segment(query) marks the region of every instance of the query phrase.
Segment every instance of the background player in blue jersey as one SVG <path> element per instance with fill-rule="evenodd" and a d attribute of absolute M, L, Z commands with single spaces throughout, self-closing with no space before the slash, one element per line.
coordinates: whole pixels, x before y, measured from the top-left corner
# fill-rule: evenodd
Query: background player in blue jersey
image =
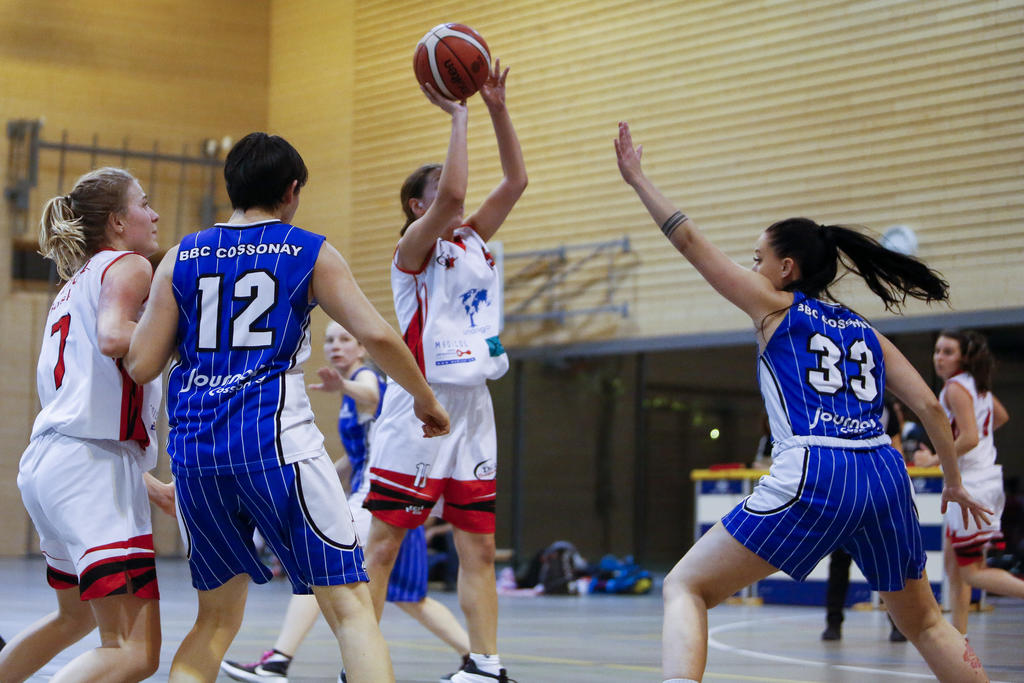
<path fill-rule="evenodd" d="M 257 527 L 286 569 L 296 594 L 313 592 L 338 641 L 353 681 L 372 682 L 394 680 L 389 657 L 372 609 L 362 554 L 347 507 L 338 503 L 345 495 L 313 420 L 300 364 L 309 357 L 309 314 L 316 304 L 354 333 L 389 374 L 413 395 L 424 437 L 447 433 L 448 419 L 403 343 L 363 295 L 341 255 L 321 237 L 291 225 L 308 172 L 298 152 L 280 137 L 255 132 L 240 140 L 227 155 L 224 173 L 234 212 L 228 222 L 190 235 L 166 254 L 155 274 L 148 306 L 134 333 L 126 362 L 129 373 L 140 382 L 157 376 L 175 351 L 178 357 L 168 376 L 169 445 L 181 528 L 194 586 L 200 591 L 196 623 L 179 648 L 171 665 L 170 680 L 215 680 L 223 656 L 240 626 L 249 579 L 263 584 L 272 577 L 251 543 Z"/>
<path fill-rule="evenodd" d="M 320 383 L 310 385 L 310 389 L 342 394 L 337 428 L 346 452 L 335 464 L 339 477 L 349 492 L 349 504 L 353 511 L 359 536 L 364 539 L 368 533 L 369 513 L 360 507 L 369 485 L 365 477 L 369 442 L 373 420 L 379 415 L 385 384 L 381 377 L 365 362 L 365 350 L 355 337 L 333 320 L 325 330 L 324 353 L 330 364 L 317 370 Z M 427 596 L 427 572 L 426 541 L 423 528 L 419 527 L 406 535 L 388 581 L 387 599 L 415 618 L 463 657 L 469 655 L 468 635 L 447 607 Z M 319 606 L 310 596 L 296 595 L 290 600 L 281 629 L 271 649 L 264 652 L 259 660 L 248 664 L 225 660 L 221 667 L 227 675 L 236 680 L 287 683 L 290 663 L 320 614 Z"/>
<path fill-rule="evenodd" d="M 853 556 L 874 590 L 880 590 L 895 623 L 922 654 L 940 681 L 987 681 L 980 662 L 962 635 L 943 618 L 924 574 L 925 557 L 908 475 L 901 455 L 892 447 L 880 423 L 885 385 L 923 421 L 944 465 L 943 509 L 950 502 L 960 503 L 965 523 L 970 512 L 980 523 L 989 511 L 973 500 L 962 487 L 948 422 L 926 383 L 897 349 L 856 314 L 834 301 L 829 291 L 841 258 L 890 309 L 898 309 L 908 296 L 930 301 L 947 299 L 947 284 L 921 262 L 888 250 L 854 230 L 798 218 L 778 222 L 766 229 L 755 245 L 753 270 L 743 269 L 713 245 L 645 176 L 641 167 L 642 147 L 634 147 L 628 124 L 620 123 L 615 145 L 620 172 L 668 238 L 718 292 L 752 318 L 759 346 L 758 377 L 771 425 L 774 446 L 772 467 L 751 495 L 696 542 L 665 579 L 662 666 L 666 681 L 698 681 L 703 676 L 707 653 L 707 610 L 742 588 L 781 569 L 801 581 L 822 558 L 841 545 Z"/>
<path fill-rule="evenodd" d="M 320 382 L 309 386 L 313 390 L 341 394 L 342 400 L 337 423 L 340 440 L 345 451 L 344 455 L 335 462 L 339 477 L 350 496 L 359 489 L 364 475 L 372 422 L 379 416 L 386 382 L 365 360 L 366 351 L 355 337 L 338 323 L 332 321 L 325 330 L 324 353 L 330 365 L 321 367 L 317 372 Z"/>

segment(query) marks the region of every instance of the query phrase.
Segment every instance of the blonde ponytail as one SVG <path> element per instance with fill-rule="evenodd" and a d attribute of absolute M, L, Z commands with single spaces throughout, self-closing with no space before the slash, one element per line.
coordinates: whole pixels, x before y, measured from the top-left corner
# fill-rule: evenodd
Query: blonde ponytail
<path fill-rule="evenodd" d="M 127 189 L 136 179 L 128 172 L 120 168 L 104 167 L 86 174 L 77 180 L 70 194 L 51 198 L 44 207 L 40 223 L 39 253 L 55 262 L 58 273 L 63 280 L 70 279 L 83 263 L 104 246 L 108 219 L 111 214 L 123 211 Z"/>
<path fill-rule="evenodd" d="M 39 243 L 40 247 L 39 253 L 55 262 L 56 268 L 61 279 L 68 280 L 86 260 L 86 237 L 80 217 L 76 218 L 71 208 L 68 196 L 57 196 L 48 201 L 43 210 L 40 227 Z"/>

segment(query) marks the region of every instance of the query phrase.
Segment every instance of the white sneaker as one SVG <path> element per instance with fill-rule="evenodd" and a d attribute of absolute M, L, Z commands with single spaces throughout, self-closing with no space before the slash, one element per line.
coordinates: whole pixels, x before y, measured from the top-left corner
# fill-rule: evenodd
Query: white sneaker
<path fill-rule="evenodd" d="M 463 666 L 460 670 L 454 673 L 450 679 L 451 683 L 517 683 L 513 680 L 508 678 L 505 668 L 500 669 L 500 673 L 496 675 L 485 672 L 478 669 L 476 664 L 470 658 Z"/>
<path fill-rule="evenodd" d="M 287 672 L 291 660 L 273 650 L 269 650 L 263 654 L 259 660 L 250 664 L 242 664 L 229 660 L 223 660 L 220 668 L 233 680 L 247 681 L 254 683 L 288 683 Z"/>

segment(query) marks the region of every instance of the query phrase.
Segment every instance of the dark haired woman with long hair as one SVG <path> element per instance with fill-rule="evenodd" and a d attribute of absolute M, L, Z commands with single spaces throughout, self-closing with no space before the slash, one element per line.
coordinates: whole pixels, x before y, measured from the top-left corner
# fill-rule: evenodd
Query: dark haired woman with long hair
<path fill-rule="evenodd" d="M 967 634 L 971 589 L 975 588 L 1024 599 L 1024 582 L 1005 570 L 986 566 L 985 551 L 991 543 L 1002 539 L 1000 523 L 1005 500 L 1001 465 L 997 464 L 993 432 L 1009 420 L 1008 412 L 991 390 L 994 360 L 984 336 L 974 331 L 943 330 L 936 341 L 933 356 L 935 373 L 945 382 L 938 399 L 952 424 L 955 450 L 964 485 L 970 494 L 994 511 L 988 524 L 965 524 L 954 504 L 945 511 L 946 535 L 944 545 L 945 566 L 950 586 L 952 624 L 962 633 Z M 915 464 L 925 466 L 939 464 L 938 458 L 924 447 L 915 456 Z"/>
<path fill-rule="evenodd" d="M 888 250 L 857 231 L 839 226 L 823 226 L 803 217 L 773 223 L 756 241 L 752 271 L 738 266 L 708 240 L 645 176 L 641 167 L 642 148 L 634 147 L 628 124 L 620 123 L 615 145 L 621 176 L 635 191 L 673 246 L 687 258 L 714 289 L 751 317 L 759 346 L 758 375 L 775 442 L 770 473 L 761 479 L 753 493 L 696 542 L 665 579 L 662 660 L 665 681 L 700 681 L 707 657 L 707 610 L 742 588 L 780 570 L 802 581 L 820 560 L 840 546 L 853 556 L 874 590 L 880 591 L 897 626 L 914 643 L 940 681 L 987 681 L 982 665 L 961 634 L 943 619 L 924 572 L 925 556 L 909 478 L 901 456 L 893 447 L 881 424 L 884 391 L 888 389 L 921 418 L 944 464 L 943 508 L 954 501 L 981 523 L 989 511 L 973 500 L 961 485 L 949 424 L 929 387 L 898 350 L 862 318 L 834 300 L 829 291 L 841 263 L 864 279 L 890 310 L 898 310 L 908 296 L 933 302 L 947 299 L 947 283 L 918 260 Z"/>

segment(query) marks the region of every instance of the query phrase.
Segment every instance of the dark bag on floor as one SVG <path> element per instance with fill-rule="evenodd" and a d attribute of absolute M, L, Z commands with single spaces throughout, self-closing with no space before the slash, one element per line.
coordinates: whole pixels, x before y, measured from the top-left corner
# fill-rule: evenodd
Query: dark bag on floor
<path fill-rule="evenodd" d="M 538 581 L 543 586 L 545 594 L 564 595 L 577 593 L 575 563 L 579 554 L 572 543 L 565 541 L 555 542 L 542 552 Z"/>

